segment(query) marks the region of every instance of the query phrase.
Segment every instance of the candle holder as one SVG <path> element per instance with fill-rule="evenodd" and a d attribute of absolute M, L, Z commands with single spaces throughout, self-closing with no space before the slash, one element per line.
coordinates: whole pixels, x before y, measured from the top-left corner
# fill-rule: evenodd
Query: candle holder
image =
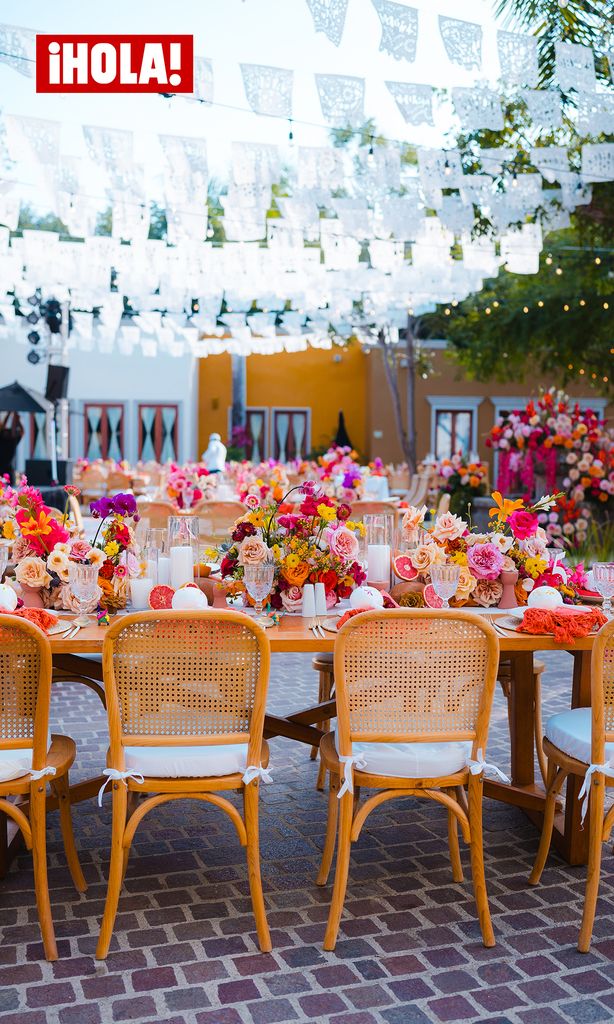
<path fill-rule="evenodd" d="M 391 562 L 394 531 L 394 515 L 387 513 L 365 515 L 363 520 L 367 546 L 367 583 L 379 590 L 389 590 L 391 578 Z"/>
<path fill-rule="evenodd" d="M 199 532 L 199 516 L 169 516 L 168 525 L 168 538 L 170 565 L 170 584 L 175 590 L 194 579 L 194 566 L 198 558 Z"/>

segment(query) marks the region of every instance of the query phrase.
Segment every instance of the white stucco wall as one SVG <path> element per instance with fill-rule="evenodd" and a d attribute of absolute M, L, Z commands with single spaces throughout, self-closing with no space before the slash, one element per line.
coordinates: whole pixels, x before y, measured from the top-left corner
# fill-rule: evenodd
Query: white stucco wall
<path fill-rule="evenodd" d="M 116 351 L 109 355 L 94 351 L 86 352 L 74 348 L 69 355 L 70 376 L 68 394 L 71 404 L 71 458 L 83 456 L 84 428 L 82 411 L 84 402 L 124 402 L 124 455 L 131 462 L 138 458 L 137 409 L 139 402 L 177 403 L 179 410 L 178 449 L 182 462 L 197 457 L 198 377 L 196 361 L 191 354 L 176 358 L 164 353 L 148 358 L 139 351 L 129 355 L 121 355 Z M 42 362 L 33 367 L 26 359 L 28 347 L 7 339 L 0 339 L 0 387 L 16 381 L 44 393 L 46 378 L 46 364 Z M 22 466 L 29 444 L 27 436 L 19 447 L 18 468 Z"/>

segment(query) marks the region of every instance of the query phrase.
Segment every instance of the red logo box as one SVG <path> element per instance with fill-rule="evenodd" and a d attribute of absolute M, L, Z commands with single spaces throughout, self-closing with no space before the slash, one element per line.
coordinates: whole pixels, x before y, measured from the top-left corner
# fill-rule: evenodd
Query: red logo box
<path fill-rule="evenodd" d="M 38 34 L 36 38 L 36 92 L 44 93 L 193 93 L 193 35 L 120 35 Z"/>

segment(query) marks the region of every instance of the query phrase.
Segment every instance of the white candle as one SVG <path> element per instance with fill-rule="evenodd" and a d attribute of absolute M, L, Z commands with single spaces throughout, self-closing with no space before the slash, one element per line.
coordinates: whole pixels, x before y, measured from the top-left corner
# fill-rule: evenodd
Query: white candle
<path fill-rule="evenodd" d="M 389 544 L 369 544 L 367 551 L 367 570 L 368 582 L 389 583 L 391 570 L 390 563 L 391 550 Z"/>
<path fill-rule="evenodd" d="M 149 606 L 148 597 L 154 585 L 153 578 L 145 577 L 132 579 L 130 583 L 132 607 L 134 611 L 146 610 Z"/>
<path fill-rule="evenodd" d="M 317 582 L 315 585 L 315 612 L 316 616 L 325 616 L 327 613 L 325 587 L 322 582 Z"/>
<path fill-rule="evenodd" d="M 169 585 L 170 581 L 170 560 L 169 556 L 160 554 L 158 560 L 158 583 L 160 584 Z"/>
<path fill-rule="evenodd" d="M 147 577 L 154 581 L 157 581 L 158 571 L 158 564 L 156 560 L 152 559 L 147 559 Z"/>
<path fill-rule="evenodd" d="M 170 548 L 170 584 L 175 590 L 189 582 L 193 582 L 194 576 L 194 566 L 193 553 L 191 545 L 177 545 Z"/>

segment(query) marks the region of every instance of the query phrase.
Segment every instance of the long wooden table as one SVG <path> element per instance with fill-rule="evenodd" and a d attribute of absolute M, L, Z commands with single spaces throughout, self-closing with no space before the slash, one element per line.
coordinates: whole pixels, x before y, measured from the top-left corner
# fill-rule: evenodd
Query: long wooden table
<path fill-rule="evenodd" d="M 533 725 L 533 654 L 538 651 L 561 650 L 570 652 L 574 658 L 570 707 L 590 706 L 590 667 L 593 638 L 587 637 L 569 646 L 557 644 L 552 637 L 538 637 L 511 633 L 499 637 L 500 652 L 511 660 L 512 674 L 509 708 L 511 752 L 511 780 L 509 784 L 489 779 L 485 780 L 484 795 L 521 808 L 540 827 L 545 797 L 544 787 L 535 779 L 535 749 Z M 93 625 L 82 629 L 72 641 L 56 636 L 50 637 L 56 681 L 78 678 L 92 687 L 102 696 L 102 673 L 100 663 L 83 656 L 101 653 L 106 628 Z M 586 863 L 588 828 L 581 829 L 578 795 L 581 781 L 571 776 L 568 781 L 565 809 L 557 814 L 552 844 L 569 864 Z M 316 725 L 336 716 L 335 699 L 281 716 L 267 714 L 265 720 L 265 737 L 282 736 L 309 745 L 318 744 L 323 733 Z M 302 617 L 284 616 L 278 624 L 267 631 L 273 653 L 316 653 L 334 650 L 335 633 L 327 633 L 324 639 L 315 637 Z M 97 777 L 71 786 L 71 800 L 75 802 L 94 797 L 102 780 Z M 11 852 L 0 821 L 0 878 L 10 859 Z M 55 807 L 54 797 L 49 797 L 49 809 Z"/>

